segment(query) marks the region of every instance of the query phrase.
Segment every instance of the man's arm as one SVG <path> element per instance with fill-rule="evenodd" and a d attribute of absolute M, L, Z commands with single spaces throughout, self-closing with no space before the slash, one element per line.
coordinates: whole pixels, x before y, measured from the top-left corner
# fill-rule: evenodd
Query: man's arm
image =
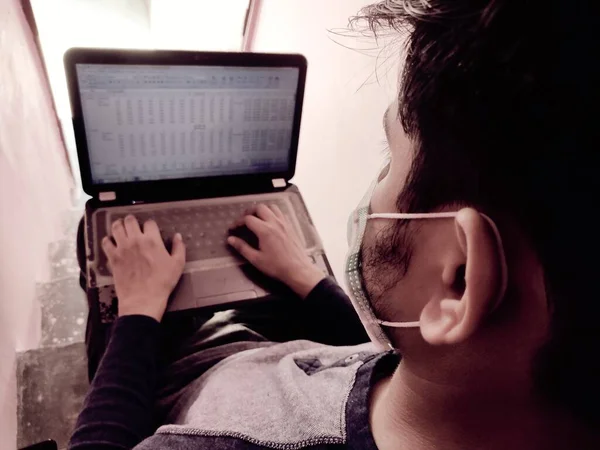
<path fill-rule="evenodd" d="M 154 432 L 152 415 L 156 380 L 156 356 L 157 342 L 160 334 L 159 323 L 153 318 L 141 315 L 127 315 L 119 318 L 115 323 L 108 347 L 92 383 L 69 444 L 69 449 L 130 449 Z"/>
<path fill-rule="evenodd" d="M 307 329 L 310 334 L 308 338 L 317 342 L 326 342 L 332 345 L 356 345 L 368 342 L 369 338 L 348 297 L 338 284 L 331 278 L 327 277 L 321 280 L 312 290 L 304 300 L 303 319 L 307 325 Z"/>
<path fill-rule="evenodd" d="M 253 265 L 264 273 L 283 282 L 303 299 L 302 316 L 296 319 L 305 323 L 309 339 L 334 345 L 350 345 L 368 342 L 368 337 L 349 299 L 340 287 L 313 264 L 299 240 L 291 224 L 276 205 L 270 207 L 260 204 L 252 214 L 247 215 L 239 220 L 236 225 L 246 225 L 259 239 L 259 248 L 254 248 L 240 238 L 231 236 L 228 241 L 235 249 Z"/>
<path fill-rule="evenodd" d="M 175 235 L 171 254 L 166 250 L 157 225 L 154 221 L 145 222 L 143 232 L 134 216 L 129 215 L 123 220 L 117 220 L 112 226 L 112 240 L 106 237 L 101 243 L 107 256 L 115 282 L 116 293 L 119 299 L 119 319 L 115 322 L 108 347 L 98 369 L 68 448 L 81 449 L 127 449 L 132 448 L 153 432 L 153 410 L 156 385 L 156 362 L 157 343 L 160 333 L 160 322 L 167 306 L 168 298 L 180 277 L 185 263 L 185 248 L 180 234 Z"/>

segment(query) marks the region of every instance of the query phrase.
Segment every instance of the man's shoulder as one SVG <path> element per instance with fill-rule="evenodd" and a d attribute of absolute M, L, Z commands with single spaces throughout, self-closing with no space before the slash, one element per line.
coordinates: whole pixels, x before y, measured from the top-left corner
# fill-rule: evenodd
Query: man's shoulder
<path fill-rule="evenodd" d="M 299 448 L 320 446 L 343 445 L 347 439 L 347 418 L 346 409 L 351 393 L 355 388 L 367 391 L 369 387 L 368 380 L 357 386 L 357 377 L 362 372 L 364 377 L 370 378 L 366 372 L 372 371 L 375 361 L 382 356 L 371 343 L 348 347 L 331 347 L 307 341 L 293 341 L 265 348 L 246 351 L 228 358 L 215 366 L 197 381 L 189 392 L 188 403 L 182 410 L 174 423 L 160 428 L 157 433 L 163 439 L 175 439 L 174 436 L 192 436 L 207 438 L 227 438 L 265 448 Z M 230 448 L 254 448 L 235 446 Z"/>

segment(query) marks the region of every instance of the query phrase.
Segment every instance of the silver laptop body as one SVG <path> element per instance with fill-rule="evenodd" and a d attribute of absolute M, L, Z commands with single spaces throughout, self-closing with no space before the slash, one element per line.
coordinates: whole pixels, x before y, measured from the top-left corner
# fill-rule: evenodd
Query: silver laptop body
<path fill-rule="evenodd" d="M 88 294 L 99 302 L 103 321 L 114 319 L 117 302 L 112 277 L 100 244 L 114 220 L 133 213 L 141 223 L 151 218 L 157 221 L 167 248 L 175 232 L 182 233 L 186 247 L 186 266 L 182 277 L 170 300 L 168 311 L 191 311 L 199 308 L 226 309 L 242 302 L 277 299 L 294 295 L 284 286 L 260 274 L 228 247 L 225 240 L 234 221 L 258 203 L 276 204 L 292 223 L 308 255 L 325 273 L 332 275 L 322 244 L 297 187 L 289 182 L 295 170 L 307 61 L 300 55 L 73 49 L 64 55 L 83 187 L 92 198 L 86 203 L 85 226 Z"/>

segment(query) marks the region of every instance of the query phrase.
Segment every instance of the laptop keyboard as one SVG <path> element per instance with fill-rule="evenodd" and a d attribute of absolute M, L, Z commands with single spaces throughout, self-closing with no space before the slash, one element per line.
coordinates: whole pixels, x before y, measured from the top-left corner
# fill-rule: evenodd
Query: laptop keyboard
<path fill-rule="evenodd" d="M 235 254 L 226 242 L 229 230 L 233 223 L 247 211 L 255 206 L 257 202 L 243 202 L 226 204 L 177 207 L 135 212 L 134 214 L 141 224 L 150 219 L 156 220 L 164 242 L 170 248 L 172 238 L 175 233 L 181 233 L 186 247 L 186 258 L 188 262 L 224 257 L 229 257 Z M 101 275 L 110 275 L 107 265 L 107 261 L 104 252 L 100 251 L 98 270 Z M 280 208 L 284 215 L 289 216 L 289 212 L 286 203 L 280 200 L 260 201 L 268 206 L 275 204 Z M 110 223 L 123 218 L 130 213 L 126 211 L 110 214 Z"/>

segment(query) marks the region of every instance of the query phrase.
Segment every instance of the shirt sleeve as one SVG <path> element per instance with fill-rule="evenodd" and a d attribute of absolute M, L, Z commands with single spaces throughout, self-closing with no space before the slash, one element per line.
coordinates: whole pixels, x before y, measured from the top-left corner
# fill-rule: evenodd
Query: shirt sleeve
<path fill-rule="evenodd" d="M 157 350 L 160 333 L 160 325 L 155 319 L 141 315 L 121 316 L 115 323 L 107 349 L 92 383 L 69 444 L 69 449 L 130 449 L 154 432 L 153 411 L 157 373 Z"/>
<path fill-rule="evenodd" d="M 304 300 L 304 319 L 309 326 L 312 335 L 310 338 L 318 342 L 325 342 L 331 345 L 356 345 L 367 342 L 369 338 L 349 298 L 341 288 L 333 279 L 328 277 L 318 283 Z"/>

